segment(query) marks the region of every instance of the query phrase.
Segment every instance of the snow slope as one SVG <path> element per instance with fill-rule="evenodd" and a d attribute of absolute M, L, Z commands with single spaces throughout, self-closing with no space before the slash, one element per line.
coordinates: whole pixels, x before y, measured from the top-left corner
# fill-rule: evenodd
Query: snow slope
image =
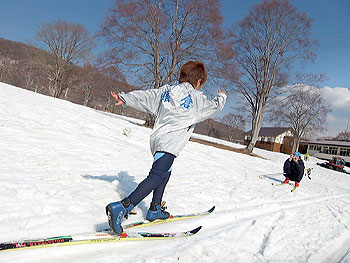
<path fill-rule="evenodd" d="M 298 191 L 291 193 L 291 186 L 271 186 L 272 182 L 283 179 L 280 174 L 264 179 L 259 179 L 258 175 L 281 172 L 286 155 L 255 149 L 255 153 L 265 158 L 252 157 L 195 143 L 190 141 L 185 149 L 175 161 L 172 174 L 164 198 L 171 213 L 178 214 L 206 210 L 216 204 L 216 209 L 212 215 L 196 219 L 149 227 L 146 231 L 183 231 L 202 225 L 203 229 L 195 236 L 181 239 L 139 242 L 125 242 L 0 252 L 0 262 L 328 262 L 350 262 L 350 176 L 322 168 L 316 165 L 317 160 L 312 158 L 305 166 L 313 168 L 312 181 L 305 176 Z M 110 202 L 119 200 L 131 192 L 147 175 L 152 162 L 148 141 L 151 130 L 135 125 L 139 121 L 102 112 L 0 83 L 0 242 L 15 240 L 84 233 L 107 226 L 104 208 Z M 130 218 L 127 222 L 143 219 L 151 199 L 148 197 L 136 207 L 137 215 Z M 125 127 L 132 129 L 130 139 L 122 134 Z M 226 143 L 235 147 L 243 146 Z"/>

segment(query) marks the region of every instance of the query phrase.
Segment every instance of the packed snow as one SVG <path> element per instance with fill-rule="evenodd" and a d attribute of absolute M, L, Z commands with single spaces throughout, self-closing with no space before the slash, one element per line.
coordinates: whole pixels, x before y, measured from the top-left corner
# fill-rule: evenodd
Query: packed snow
<path fill-rule="evenodd" d="M 169 232 L 190 230 L 198 226 L 204 227 L 194 236 L 169 240 L 123 242 L 91 244 L 62 247 L 48 247 L 24 250 L 10 250 L 0 252 L 0 262 L 206 262 L 350 262 L 350 175 L 325 169 L 315 164 L 321 160 L 312 158 L 306 162 L 306 168 L 313 168 L 310 181 L 305 175 L 300 186 L 294 193 L 291 185 L 275 186 L 271 183 L 283 180 L 283 175 L 269 175 L 282 172 L 283 163 L 288 155 L 255 149 L 254 153 L 263 158 L 254 157 L 193 142 L 189 142 L 174 163 L 172 175 L 165 192 L 168 210 L 173 214 L 183 214 L 204 211 L 215 205 L 215 211 L 209 216 L 137 229 L 131 231 Z M 150 129 L 137 125 L 142 121 L 103 112 L 8 85 L 0 82 L 0 242 L 93 232 L 108 226 L 104 208 L 108 203 L 119 200 L 127 195 L 148 175 L 152 162 L 152 158 L 149 148 Z M 136 207 L 137 215 L 131 216 L 124 223 L 143 220 L 152 197 L 149 196 Z M 128 137 L 122 133 L 126 127 L 131 132 Z M 227 145 L 239 148 L 244 146 L 223 142 Z M 193 135 L 199 138 L 211 140 L 208 136 Z M 258 175 L 267 175 L 261 180 Z"/>

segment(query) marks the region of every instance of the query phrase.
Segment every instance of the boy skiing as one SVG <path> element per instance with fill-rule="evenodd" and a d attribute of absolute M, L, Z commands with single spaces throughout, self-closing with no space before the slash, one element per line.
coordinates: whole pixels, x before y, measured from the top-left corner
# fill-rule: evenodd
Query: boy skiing
<path fill-rule="evenodd" d="M 284 184 L 289 183 L 289 180 L 294 181 L 295 181 L 295 188 L 298 187 L 301 180 L 303 176 L 305 167 L 303 162 L 301 159 L 301 154 L 298 152 L 293 153 L 295 154 L 290 155 L 289 159 L 286 160 L 283 168 L 285 177 L 286 177 L 283 183 Z"/>
<path fill-rule="evenodd" d="M 218 93 L 215 98 L 210 101 L 199 91 L 207 79 L 207 73 L 204 64 L 200 62 L 189 61 L 182 66 L 180 70 L 179 84 L 171 86 L 166 84 L 158 89 L 142 90 L 133 91 L 126 94 L 122 92 L 118 94 L 111 92 L 111 94 L 117 101 L 116 105 L 120 105 L 125 104 L 133 108 L 149 113 L 154 114 L 156 118 L 150 139 L 150 146 L 152 154 L 154 158 L 152 167 L 148 175 L 129 196 L 120 201 L 111 203 L 106 206 L 106 212 L 110 226 L 117 235 L 121 235 L 123 231 L 121 224 L 123 218 L 140 202 L 153 191 L 153 197 L 148 211 L 146 217 L 147 220 L 152 221 L 159 219 L 167 219 L 170 215 L 161 205 L 163 194 L 171 174 L 171 168 L 174 160 L 185 146 L 194 130 L 194 125 L 208 118 L 223 109 L 227 97 L 225 92 L 218 89 Z"/>

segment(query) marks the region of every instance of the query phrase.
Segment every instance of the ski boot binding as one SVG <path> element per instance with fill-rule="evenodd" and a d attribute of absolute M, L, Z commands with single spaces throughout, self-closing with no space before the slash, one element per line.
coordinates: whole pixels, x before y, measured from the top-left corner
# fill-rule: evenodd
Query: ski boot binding
<path fill-rule="evenodd" d="M 151 203 L 151 204 L 146 216 L 146 219 L 151 222 L 158 219 L 162 220 L 167 219 L 170 217 L 170 213 L 166 211 L 165 202 L 163 201 L 161 205 Z"/>

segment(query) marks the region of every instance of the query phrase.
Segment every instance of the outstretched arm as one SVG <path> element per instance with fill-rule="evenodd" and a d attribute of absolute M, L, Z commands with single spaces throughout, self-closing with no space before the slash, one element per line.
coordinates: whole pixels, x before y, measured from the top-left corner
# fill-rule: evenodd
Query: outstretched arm
<path fill-rule="evenodd" d="M 209 118 L 215 114 L 222 110 L 225 104 L 227 96 L 226 93 L 218 88 L 218 94 L 210 101 L 209 102 L 205 96 L 204 96 L 198 101 L 199 111 L 199 115 L 196 121 L 196 123 L 197 123 Z"/>
<path fill-rule="evenodd" d="M 125 105 L 141 111 L 153 114 L 156 114 L 161 99 L 161 95 L 162 91 L 166 88 L 166 85 L 158 89 L 139 90 L 135 90 L 128 93 L 121 92 L 121 93 L 116 94 L 112 91 L 111 94 L 117 101 L 116 105 L 120 105 L 125 104 Z"/>

